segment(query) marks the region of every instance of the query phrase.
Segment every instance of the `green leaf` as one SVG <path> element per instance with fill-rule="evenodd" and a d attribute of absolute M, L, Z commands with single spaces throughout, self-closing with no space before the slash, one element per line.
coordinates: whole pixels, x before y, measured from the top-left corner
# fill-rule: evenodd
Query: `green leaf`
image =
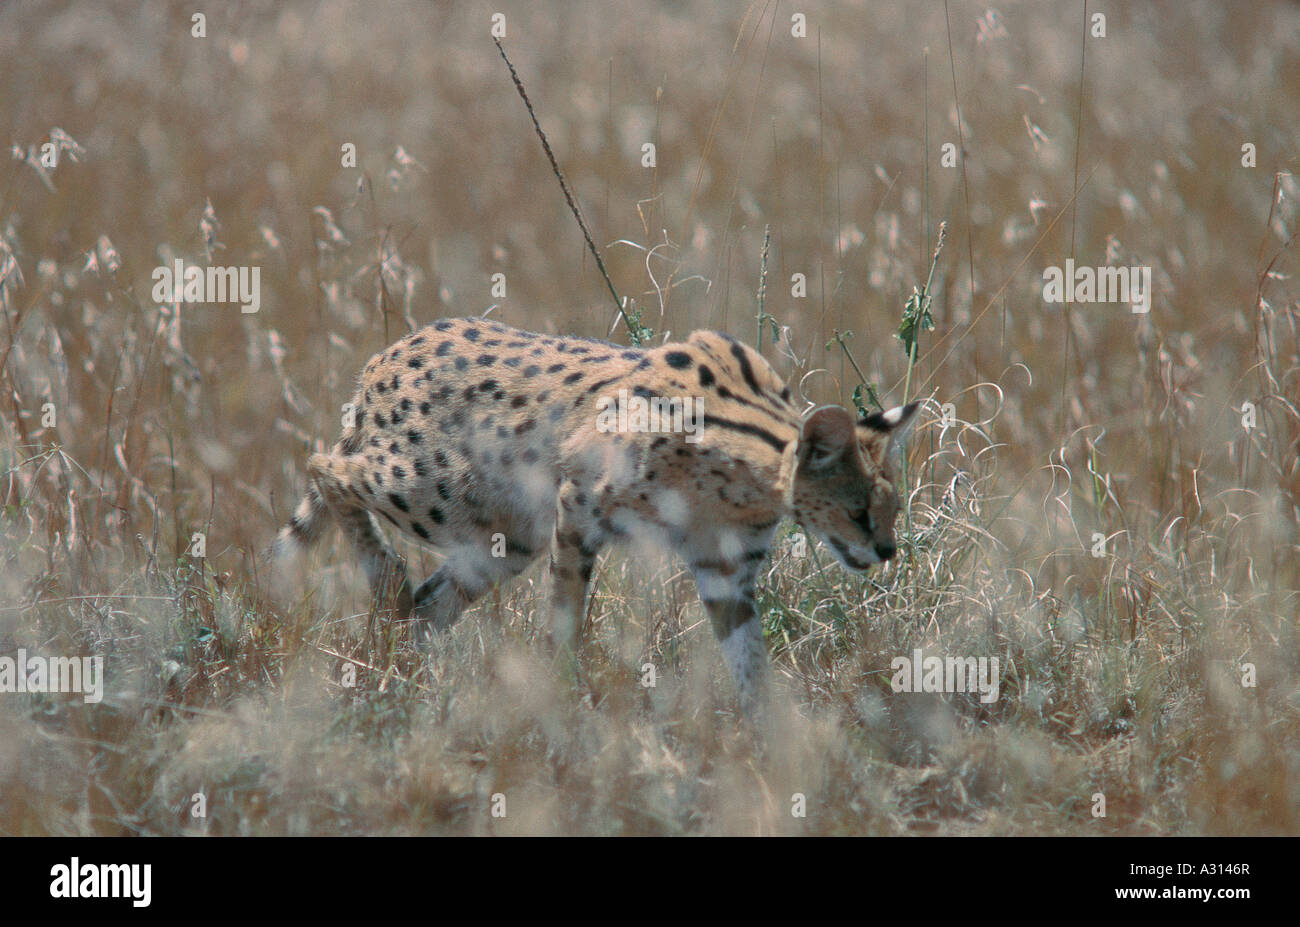
<path fill-rule="evenodd" d="M 864 417 L 871 412 L 883 411 L 883 406 L 878 397 L 876 384 L 871 382 L 856 385 L 852 394 L 852 402 L 860 417 Z M 866 402 L 870 402 L 871 408 L 866 407 Z"/>
<path fill-rule="evenodd" d="M 654 335 L 654 330 L 642 323 L 642 310 L 634 305 L 629 301 L 624 310 L 624 316 L 629 332 L 629 341 L 633 346 L 638 347 L 647 344 Z"/>
<path fill-rule="evenodd" d="M 908 356 L 912 358 L 920 330 L 934 330 L 934 325 L 930 310 L 931 301 L 928 295 L 914 288 L 913 293 L 907 300 L 896 336 L 902 341 Z"/>

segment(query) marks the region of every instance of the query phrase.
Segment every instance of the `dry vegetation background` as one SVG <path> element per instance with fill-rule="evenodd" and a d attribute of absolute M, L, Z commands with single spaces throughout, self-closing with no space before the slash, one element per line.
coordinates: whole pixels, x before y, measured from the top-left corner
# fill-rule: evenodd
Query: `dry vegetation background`
<path fill-rule="evenodd" d="M 205 5 L 207 37 L 191 37 L 192 4 L 11 2 L 0 7 L 0 127 L 15 156 L 0 168 L 0 653 L 103 654 L 108 684 L 98 706 L 73 695 L 0 695 L 0 834 L 714 833 L 1295 833 L 1300 830 L 1300 642 L 1297 637 L 1300 356 L 1295 248 L 1300 7 L 1289 3 L 1096 3 L 1108 35 L 1082 42 L 1081 2 L 950 4 L 951 58 L 942 3 L 238 3 Z M 765 309 L 789 330 L 792 360 L 763 340 L 768 358 L 818 401 L 849 402 L 858 364 L 888 405 L 903 400 L 908 358 L 895 334 L 906 297 L 925 282 L 940 220 L 949 224 L 932 287 L 935 330 L 922 332 L 907 395 L 933 399 L 910 447 L 908 536 L 896 561 L 864 578 L 845 574 L 823 550 L 793 556 L 788 528 L 762 587 L 768 640 L 788 709 L 760 754 L 738 733 L 731 688 L 690 579 L 675 561 L 612 553 L 597 570 L 583 670 L 572 685 L 552 674 L 538 639 L 544 568 L 487 597 L 423 664 L 403 628 L 376 619 L 349 549 L 336 535 L 299 586 L 271 589 L 258 558 L 302 491 L 307 453 L 336 436 L 353 377 L 367 357 L 414 324 L 488 311 L 511 325 L 627 340 L 488 33 L 492 12 L 506 13 L 506 43 L 622 292 L 636 297 L 656 338 L 714 326 L 755 342 L 760 243 L 772 226 Z M 1072 255 L 1083 265 L 1140 264 L 1154 269 L 1153 309 L 1043 303 L 1040 272 Z M 934 654 L 1001 657 L 1001 700 L 891 692 L 889 661 L 918 647 Z M 175 257 L 206 264 L 261 266 L 262 309 L 153 302 L 151 271 Z M 940 166 L 940 145 L 963 141 L 966 173 Z M 64 149 L 53 171 L 34 160 L 51 138 Z M 185 553 L 194 531 L 207 535 L 205 559 Z M 408 546 L 417 580 L 436 562 Z M 638 686 L 642 663 L 657 665 L 658 687 Z M 809 37 L 791 37 L 792 13 L 806 13 Z M 340 685 L 346 659 L 360 666 L 355 688 Z M 790 296 L 795 272 L 807 274 L 808 298 Z M 642 143 L 657 145 L 657 167 L 641 166 Z M 1244 402 L 1259 409 L 1255 429 L 1241 427 Z M 489 294 L 496 272 L 507 275 L 506 299 Z M 506 795 L 506 818 L 489 815 L 494 793 Z M 807 796 L 807 817 L 791 816 L 793 793 Z M 1241 166 L 1245 142 L 1257 146 L 1258 167 Z M 359 166 L 339 166 L 350 141 Z"/>

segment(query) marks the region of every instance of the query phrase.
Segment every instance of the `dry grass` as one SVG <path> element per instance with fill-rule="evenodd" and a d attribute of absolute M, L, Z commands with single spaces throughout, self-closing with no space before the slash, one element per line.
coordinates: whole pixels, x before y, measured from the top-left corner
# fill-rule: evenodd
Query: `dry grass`
<path fill-rule="evenodd" d="M 0 834 L 666 833 L 1300 833 L 1300 511 L 1300 307 L 1295 280 L 1300 9 L 1283 2 L 1236 7 L 1168 2 L 1108 11 L 1107 38 L 1088 40 L 1081 98 L 1078 5 L 1009 4 L 993 29 L 983 7 L 952 4 L 952 65 L 942 7 L 806 3 L 810 38 L 790 37 L 789 10 L 701 3 L 505 4 L 510 50 L 621 291 L 634 295 L 657 338 L 709 325 L 753 338 L 763 227 L 772 226 L 765 308 L 790 333 L 793 361 L 764 338 L 766 353 L 816 401 L 848 401 L 860 365 L 887 402 L 902 399 L 909 361 L 894 335 L 906 297 L 925 281 L 940 220 L 950 225 L 931 288 L 936 329 L 920 333 L 908 390 L 931 404 L 910 454 L 908 536 L 895 563 L 864 578 L 845 574 L 824 550 L 775 552 L 761 595 L 786 707 L 760 754 L 738 730 L 728 681 L 690 580 L 671 559 L 616 552 L 600 563 L 579 677 L 557 677 L 537 643 L 543 572 L 494 592 L 422 663 L 402 628 L 377 619 L 344 544 L 323 552 L 303 587 L 271 589 L 257 559 L 296 499 L 308 450 L 333 439 L 354 371 L 413 322 L 485 312 L 522 327 L 607 336 L 617 319 L 489 36 L 486 6 L 245 3 L 208 17 L 206 39 L 190 37 L 189 7 L 151 1 L 98 6 L 22 3 L 0 6 L 0 110 L 19 156 L 0 169 L 0 562 L 0 653 L 104 654 L 106 698 L 0 694 Z M 1041 298 L 1041 269 L 1073 254 L 1080 263 L 1151 265 L 1156 299 L 1147 317 L 1110 305 L 1049 306 Z M 928 653 L 999 656 L 1006 666 L 1000 700 L 891 692 L 889 661 L 918 647 Z M 262 311 L 246 316 L 230 304 L 159 306 L 149 297 L 155 265 L 210 261 L 261 267 Z M 27 161 L 56 127 L 77 143 L 50 172 Z M 952 82 L 959 92 L 967 172 L 939 166 L 939 145 L 958 139 Z M 205 559 L 185 553 L 194 531 L 207 535 Z M 343 143 L 356 143 L 359 168 L 339 167 Z M 793 273 L 807 274 L 808 299 L 790 298 Z M 642 142 L 657 144 L 657 168 L 641 167 Z M 1242 143 L 1257 145 L 1259 167 L 1241 167 Z M 507 274 L 507 298 L 489 295 L 495 272 Z M 1244 402 L 1259 409 L 1256 428 L 1240 427 Z M 639 686 L 643 663 L 656 665 L 656 688 Z M 1107 536 L 1105 557 L 1090 556 L 1094 531 Z M 807 817 L 791 816 L 792 794 L 806 795 Z M 341 685 L 347 660 L 360 667 L 354 688 Z M 1259 685 L 1242 687 L 1242 663 L 1254 664 Z M 1091 815 L 1096 791 L 1107 794 L 1107 817 Z M 407 547 L 417 573 L 434 558 Z"/>

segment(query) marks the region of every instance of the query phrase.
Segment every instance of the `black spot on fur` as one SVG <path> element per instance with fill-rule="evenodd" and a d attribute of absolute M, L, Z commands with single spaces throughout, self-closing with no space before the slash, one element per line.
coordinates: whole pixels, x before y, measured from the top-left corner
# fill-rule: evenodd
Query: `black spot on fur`
<path fill-rule="evenodd" d="M 430 541 L 431 537 L 428 531 L 418 521 L 411 521 L 411 527 L 412 531 L 425 541 Z"/>
<path fill-rule="evenodd" d="M 459 371 L 463 371 L 468 368 L 469 362 L 463 357 L 458 357 L 455 358 L 454 366 Z"/>
<path fill-rule="evenodd" d="M 518 395 L 513 397 L 510 403 L 511 407 L 517 409 L 527 404 L 528 400 L 528 397 L 523 395 Z"/>
<path fill-rule="evenodd" d="M 530 365 L 525 368 L 522 375 L 526 378 L 531 378 L 541 372 L 541 368 L 536 365 Z"/>
<path fill-rule="evenodd" d="M 701 387 L 706 388 L 710 387 L 716 382 L 714 375 L 708 366 L 701 365 L 698 372 L 699 376 L 699 383 Z"/>
<path fill-rule="evenodd" d="M 472 342 L 476 342 L 480 339 L 481 335 L 478 329 L 471 327 L 467 327 L 463 334 L 465 339 Z"/>
<path fill-rule="evenodd" d="M 452 348 L 452 343 L 449 341 L 445 341 L 440 343 L 435 352 L 436 356 L 440 357 L 444 357 L 448 355 Z"/>
<path fill-rule="evenodd" d="M 731 345 L 731 353 L 740 366 L 742 374 L 751 391 L 758 396 L 764 395 L 758 384 L 744 347 L 739 342 L 733 341 Z"/>
<path fill-rule="evenodd" d="M 494 363 L 496 359 L 495 355 L 489 354 L 482 354 L 477 359 L 477 364 L 480 366 L 488 366 Z"/>
<path fill-rule="evenodd" d="M 582 379 L 583 375 L 581 372 L 575 372 L 568 375 L 562 380 L 565 385 L 570 385 Z"/>
<path fill-rule="evenodd" d="M 690 367 L 692 362 L 690 355 L 684 352 L 678 351 L 673 351 L 666 354 L 665 359 L 666 363 L 671 367 L 675 369 L 686 369 Z"/>
<path fill-rule="evenodd" d="M 738 422 L 714 416 L 706 415 L 704 421 L 705 426 L 715 426 L 724 428 L 753 436 L 762 440 L 778 452 L 783 452 L 787 443 L 782 441 L 777 436 L 765 428 L 745 422 Z"/>
<path fill-rule="evenodd" d="M 409 509 L 405 499 L 401 495 L 389 491 L 388 496 L 389 501 L 398 509 L 403 512 L 408 512 Z"/>
<path fill-rule="evenodd" d="M 421 441 L 423 437 L 421 433 L 413 429 L 407 432 L 408 441 L 413 445 L 418 445 Z"/>

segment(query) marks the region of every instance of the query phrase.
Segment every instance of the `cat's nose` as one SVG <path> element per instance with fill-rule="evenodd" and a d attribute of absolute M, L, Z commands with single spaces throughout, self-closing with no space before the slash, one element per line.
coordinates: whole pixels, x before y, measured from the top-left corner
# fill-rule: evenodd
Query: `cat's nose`
<path fill-rule="evenodd" d="M 877 543 L 875 546 L 875 551 L 882 561 L 886 561 L 892 558 L 896 552 L 896 544 L 885 542 L 887 543 Z"/>

